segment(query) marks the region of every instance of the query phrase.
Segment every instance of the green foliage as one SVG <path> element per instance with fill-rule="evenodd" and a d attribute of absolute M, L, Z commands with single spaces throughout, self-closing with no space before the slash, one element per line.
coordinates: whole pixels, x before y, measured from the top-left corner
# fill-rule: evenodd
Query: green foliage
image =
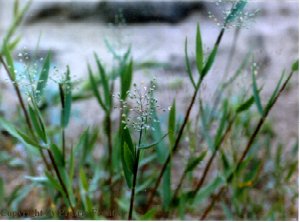
<path fill-rule="evenodd" d="M 258 88 L 257 87 L 256 79 L 255 75 L 256 69 L 255 71 L 255 67 L 253 64 L 252 69 L 252 82 L 253 82 L 252 84 L 254 100 L 258 110 L 261 115 L 264 115 L 264 113 L 261 102 Z"/>
<path fill-rule="evenodd" d="M 61 126 L 64 128 L 66 128 L 69 122 L 71 113 L 72 99 L 72 86 L 69 67 L 67 67 L 67 70 L 65 76 L 65 80 L 62 84 L 61 88 L 62 90 L 61 94 L 62 98 L 62 106 L 61 122 Z"/>
<path fill-rule="evenodd" d="M 50 60 L 51 56 L 49 52 L 46 58 L 42 67 L 41 72 L 39 76 L 39 78 L 36 89 L 37 94 L 41 96 L 43 95 L 44 88 L 46 87 L 48 79 L 50 67 Z"/>
<path fill-rule="evenodd" d="M 202 75 L 203 59 L 203 51 L 201 35 L 200 30 L 199 24 L 197 25 L 196 40 L 196 62 L 198 71 L 200 75 L 201 77 Z"/>
<path fill-rule="evenodd" d="M 0 206 L 1 208 L 4 202 L 5 195 L 4 182 L 1 176 L 0 179 Z"/>
<path fill-rule="evenodd" d="M 226 18 L 225 21 L 225 25 L 226 25 L 231 22 L 234 21 L 235 18 L 238 17 L 241 12 L 242 12 L 246 5 L 248 1 L 246 0 L 239 0 L 239 1 L 235 3 L 235 4 L 232 8 L 229 14 Z"/>
<path fill-rule="evenodd" d="M 187 46 L 187 39 L 186 37 L 185 44 L 185 64 L 187 72 L 191 82 L 195 89 L 196 87 L 195 81 L 194 81 L 192 72 L 189 59 L 188 55 Z"/>

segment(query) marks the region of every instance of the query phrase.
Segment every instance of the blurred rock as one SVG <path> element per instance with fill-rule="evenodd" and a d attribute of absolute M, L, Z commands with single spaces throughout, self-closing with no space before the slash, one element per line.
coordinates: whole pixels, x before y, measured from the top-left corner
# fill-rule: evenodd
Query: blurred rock
<path fill-rule="evenodd" d="M 205 6 L 203 2 L 195 1 L 139 1 L 113 1 L 91 2 L 64 2 L 56 1 L 46 2 L 34 1 L 31 10 L 31 15 L 28 21 L 33 22 L 48 18 L 54 18 L 75 20 L 82 19 L 92 19 L 112 23 L 116 21 L 116 16 L 120 16 L 128 23 L 160 22 L 175 23 L 179 22 L 195 10 L 203 10 Z"/>
<path fill-rule="evenodd" d="M 181 1 L 151 1 L 132 1 L 128 2 L 122 1 L 104 1 L 99 6 L 99 12 L 105 17 L 103 17 L 106 22 L 114 22 L 115 16 L 121 13 L 127 23 L 132 23 L 155 22 L 162 22 L 175 23 L 179 22 L 187 16 L 191 11 L 196 10 L 203 9 L 203 3 L 198 1 L 185 1 L 187 2 Z"/>

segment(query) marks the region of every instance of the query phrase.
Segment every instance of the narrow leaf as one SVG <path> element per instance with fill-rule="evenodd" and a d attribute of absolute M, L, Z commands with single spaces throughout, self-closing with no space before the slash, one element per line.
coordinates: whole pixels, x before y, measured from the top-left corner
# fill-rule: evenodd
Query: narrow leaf
<path fill-rule="evenodd" d="M 51 144 L 50 148 L 53 154 L 54 159 L 57 165 L 62 166 L 64 166 L 64 159 L 63 155 L 61 151 L 55 144 Z"/>
<path fill-rule="evenodd" d="M 4 200 L 5 191 L 4 188 L 4 182 L 1 176 L 0 178 L 0 206 L 1 208 Z"/>
<path fill-rule="evenodd" d="M 71 113 L 72 99 L 72 85 L 71 81 L 70 72 L 69 66 L 67 66 L 66 79 L 64 86 L 65 86 L 63 91 L 64 97 L 64 105 L 62 119 L 62 125 L 65 129 L 69 123 Z"/>
<path fill-rule="evenodd" d="M 11 54 L 10 49 L 5 45 L 3 49 L 3 53 L 6 59 L 7 64 L 9 72 L 10 72 L 9 74 L 14 82 L 16 78 L 15 73 L 14 63 L 13 58 Z"/>
<path fill-rule="evenodd" d="M 207 153 L 207 151 L 203 151 L 203 153 L 202 151 L 198 157 L 192 157 L 189 161 L 185 170 L 186 172 L 190 172 L 194 170 L 201 161 L 204 160 L 205 157 Z"/>
<path fill-rule="evenodd" d="M 140 144 L 142 145 L 137 148 L 141 149 L 148 149 L 154 146 L 155 146 L 161 142 L 168 134 L 165 134 L 162 138 L 155 142 L 150 144 Z"/>
<path fill-rule="evenodd" d="M 39 138 L 43 140 L 43 142 L 47 144 L 48 143 L 48 139 L 46 133 L 45 127 L 39 111 L 35 106 L 33 108 L 30 104 L 29 107 L 29 113 L 31 120 L 33 124 L 33 126 L 39 137 Z"/>
<path fill-rule="evenodd" d="M 88 69 L 90 82 L 91 84 L 92 90 L 99 104 L 103 109 L 104 110 L 106 111 L 106 106 L 105 106 L 98 90 L 96 81 L 93 75 L 92 71 L 90 67 L 90 65 L 88 65 Z"/>
<path fill-rule="evenodd" d="M 225 25 L 226 25 L 231 22 L 233 22 L 235 18 L 239 16 L 242 10 L 243 10 L 247 3 L 247 0 L 239 0 L 234 6 L 227 17 L 226 17 L 225 21 Z"/>
<path fill-rule="evenodd" d="M 186 37 L 185 44 L 185 63 L 187 72 L 191 82 L 195 89 L 196 87 L 196 86 L 195 82 L 193 78 L 192 69 L 191 71 L 190 63 L 187 50 L 187 39 Z"/>
<path fill-rule="evenodd" d="M 98 68 L 99 73 L 101 82 L 103 87 L 104 95 L 105 99 L 106 107 L 110 107 L 111 101 L 109 86 L 108 79 L 107 79 L 105 71 L 97 55 L 98 54 L 94 54 Z"/>
<path fill-rule="evenodd" d="M 21 40 L 21 36 L 19 36 L 16 38 L 11 42 L 10 42 L 8 47 L 10 51 L 13 51 L 16 47 L 20 41 Z"/>
<path fill-rule="evenodd" d="M 271 108 L 277 95 L 278 95 L 279 89 L 283 81 L 284 75 L 285 75 L 285 71 L 283 70 L 282 74 L 272 94 L 272 95 L 269 100 L 266 107 L 266 112 Z"/>
<path fill-rule="evenodd" d="M 216 45 L 211 52 L 209 56 L 201 73 L 201 78 L 203 79 L 211 68 L 214 62 L 214 58 L 215 59 L 218 48 Z"/>
<path fill-rule="evenodd" d="M 292 71 L 294 71 L 295 72 L 299 70 L 299 59 L 293 63 L 292 67 Z"/>
<path fill-rule="evenodd" d="M 169 135 L 169 140 L 171 145 L 174 144 L 175 140 L 175 133 L 176 117 L 176 100 L 174 99 L 172 106 L 170 110 L 169 117 L 168 127 Z"/>
<path fill-rule="evenodd" d="M 264 112 L 262 107 L 260 98 L 259 94 L 259 90 L 258 90 L 256 81 L 255 72 L 254 65 L 252 68 L 252 77 L 253 85 L 252 83 L 253 89 L 253 93 L 255 102 L 258 110 L 261 115 L 263 115 Z"/>
<path fill-rule="evenodd" d="M 48 172 L 46 170 L 45 174 L 48 179 L 48 180 L 50 187 L 54 187 L 55 189 L 59 191 L 64 195 L 63 189 L 62 188 L 58 181 Z"/>
<path fill-rule="evenodd" d="M 254 102 L 254 97 L 252 96 L 249 98 L 243 103 L 237 107 L 236 112 L 239 113 L 240 113 L 247 110 L 251 107 Z"/>
<path fill-rule="evenodd" d="M 80 168 L 80 172 L 79 175 L 80 173 L 80 178 L 81 184 L 85 191 L 87 191 L 89 186 L 88 183 L 85 172 L 84 172 L 83 168 Z"/>
<path fill-rule="evenodd" d="M 133 70 L 133 62 L 132 60 L 128 63 L 130 64 L 124 64 L 121 70 L 122 70 L 121 77 L 121 99 L 124 100 L 126 99 L 127 95 L 127 93 L 130 89 L 131 84 L 132 80 Z"/>
<path fill-rule="evenodd" d="M 202 76 L 203 60 L 203 51 L 201 35 L 200 30 L 199 24 L 197 25 L 196 40 L 196 63 L 199 75 Z"/>
<path fill-rule="evenodd" d="M 42 67 L 42 68 L 37 85 L 36 90 L 38 95 L 41 96 L 43 93 L 45 87 L 46 87 L 48 79 L 50 67 L 50 58 L 51 56 L 49 52 L 46 58 Z"/>
<path fill-rule="evenodd" d="M 9 134 L 17 139 L 26 145 L 30 145 L 34 147 L 35 148 L 39 149 L 39 146 L 34 140 L 17 130 L 12 124 L 0 117 L 0 126 L 4 129 L 9 132 Z"/>
<path fill-rule="evenodd" d="M 122 137 L 121 142 L 121 158 L 124 175 L 126 182 L 129 188 L 133 187 L 132 186 L 132 170 L 130 170 L 127 165 L 132 163 L 132 159 L 134 155 L 134 149 L 130 134 L 129 130 L 127 129 L 123 129 L 122 127 L 121 133 Z M 125 144 L 127 144 L 127 146 L 125 149 Z M 125 152 L 127 152 L 126 156 L 125 157 Z"/>
<path fill-rule="evenodd" d="M 131 151 L 127 143 L 125 141 L 124 148 L 124 158 L 126 166 L 127 169 L 132 173 L 134 173 L 134 163 L 135 159 L 134 157 L 134 153 L 132 152 Z"/>

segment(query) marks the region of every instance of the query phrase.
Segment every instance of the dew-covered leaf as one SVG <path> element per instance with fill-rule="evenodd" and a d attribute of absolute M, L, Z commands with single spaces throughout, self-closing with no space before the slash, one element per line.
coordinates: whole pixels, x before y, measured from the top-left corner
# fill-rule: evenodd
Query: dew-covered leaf
<path fill-rule="evenodd" d="M 40 73 L 39 78 L 36 89 L 37 95 L 42 96 L 43 94 L 44 88 L 46 87 L 49 75 L 50 65 L 50 61 L 51 55 L 49 52 L 45 60 Z"/>
<path fill-rule="evenodd" d="M 238 17 L 246 5 L 248 1 L 246 0 L 239 0 L 234 6 L 227 17 L 226 17 L 225 21 L 225 25 L 226 25 L 231 22 L 233 22 L 236 17 Z"/>

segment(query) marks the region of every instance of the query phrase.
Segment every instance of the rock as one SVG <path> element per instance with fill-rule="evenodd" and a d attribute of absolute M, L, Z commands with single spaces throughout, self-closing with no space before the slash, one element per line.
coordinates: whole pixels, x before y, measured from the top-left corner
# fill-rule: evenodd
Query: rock
<path fill-rule="evenodd" d="M 204 10 L 204 3 L 197 1 L 190 1 L 186 2 L 182 1 L 160 1 L 162 2 L 140 1 L 113 1 L 91 2 L 65 2 L 53 1 L 44 3 L 38 2 L 33 2 L 32 8 L 30 13 L 31 15 L 27 22 L 35 22 L 44 19 L 56 17 L 73 20 L 84 19 L 92 19 L 112 23 L 114 23 L 117 16 L 121 15 L 127 23 L 163 22 L 174 23 L 180 22 L 183 19 L 191 12 L 195 10 Z"/>
<path fill-rule="evenodd" d="M 175 23 L 179 22 L 183 19 L 192 11 L 198 9 L 203 9 L 203 3 L 194 1 L 185 2 L 183 1 L 163 1 L 159 2 L 143 1 L 132 1 L 128 2 L 122 1 L 104 1 L 99 6 L 99 10 L 103 17 L 106 22 L 114 22 L 115 16 L 121 13 L 127 23 L 134 23 L 157 22 L 162 22 Z"/>

